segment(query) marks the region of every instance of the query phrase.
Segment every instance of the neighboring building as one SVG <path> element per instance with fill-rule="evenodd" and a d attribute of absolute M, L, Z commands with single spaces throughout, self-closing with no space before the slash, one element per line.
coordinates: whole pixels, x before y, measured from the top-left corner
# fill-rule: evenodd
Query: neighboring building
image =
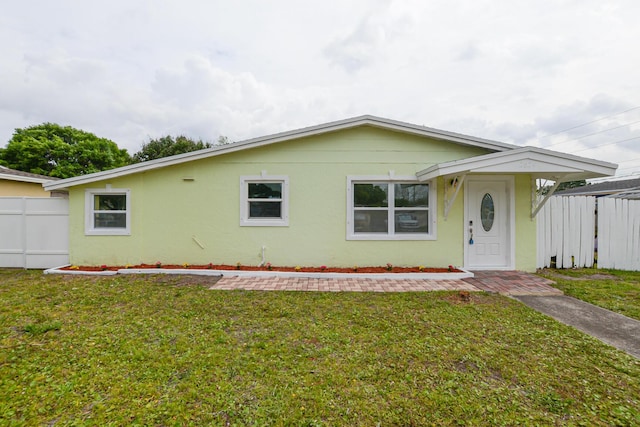
<path fill-rule="evenodd" d="M 46 176 L 20 171 L 0 166 L 0 197 L 5 197 L 9 196 L 14 197 L 50 197 L 52 192 L 44 190 L 43 185 L 46 182 L 58 179 Z"/>
<path fill-rule="evenodd" d="M 81 265 L 156 263 L 202 264 L 215 263 L 257 265 L 263 262 L 285 266 L 421 265 L 428 266 L 456 265 L 472 269 L 515 269 L 533 271 L 536 267 L 536 178 L 569 181 L 614 175 L 615 164 L 532 147 L 521 147 L 372 116 L 362 116 L 146 162 L 45 184 L 45 190 L 69 190 L 70 207 L 70 263 Z"/>
<path fill-rule="evenodd" d="M 633 194 L 640 191 L 640 178 L 634 178 L 636 179 L 617 180 L 613 180 L 590 184 L 561 191 L 554 192 L 554 195 L 559 196 L 594 196 L 599 197 L 608 196 L 623 195 L 620 193 L 626 193 Z"/>

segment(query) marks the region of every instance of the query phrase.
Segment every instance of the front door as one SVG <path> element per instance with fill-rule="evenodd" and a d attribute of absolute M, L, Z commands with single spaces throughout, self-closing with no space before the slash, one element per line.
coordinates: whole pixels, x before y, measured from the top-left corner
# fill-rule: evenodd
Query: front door
<path fill-rule="evenodd" d="M 465 192 L 466 207 L 465 212 L 465 264 L 468 269 L 513 269 L 511 241 L 512 226 L 511 222 L 512 200 L 511 190 L 512 180 L 508 177 L 468 177 Z"/>

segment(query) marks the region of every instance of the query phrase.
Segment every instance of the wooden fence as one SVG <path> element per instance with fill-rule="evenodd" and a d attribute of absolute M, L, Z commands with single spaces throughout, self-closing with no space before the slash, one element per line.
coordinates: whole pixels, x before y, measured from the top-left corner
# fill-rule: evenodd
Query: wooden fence
<path fill-rule="evenodd" d="M 537 268 L 553 266 L 558 268 L 591 267 L 631 270 L 640 270 L 640 201 L 614 198 L 596 198 L 592 196 L 552 196 L 537 216 Z"/>

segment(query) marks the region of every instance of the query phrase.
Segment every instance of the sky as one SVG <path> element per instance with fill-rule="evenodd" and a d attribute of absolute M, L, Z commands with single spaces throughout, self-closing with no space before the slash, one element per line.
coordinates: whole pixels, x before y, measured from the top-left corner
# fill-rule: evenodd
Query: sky
<path fill-rule="evenodd" d="M 531 145 L 619 164 L 618 176 L 640 175 L 640 24 L 640 3 L 636 0 L 337 0 L 234 0 L 92 0 L 7 0 L 0 15 L 0 148 L 10 140 L 15 129 L 51 122 L 80 129 L 110 139 L 133 154 L 148 140 L 172 134 L 215 143 L 220 135 L 236 141 L 367 114 L 519 145 Z"/>

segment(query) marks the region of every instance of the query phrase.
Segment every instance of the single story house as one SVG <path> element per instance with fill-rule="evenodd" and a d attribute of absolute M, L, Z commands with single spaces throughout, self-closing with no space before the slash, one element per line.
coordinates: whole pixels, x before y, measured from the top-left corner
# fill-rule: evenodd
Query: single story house
<path fill-rule="evenodd" d="M 43 189 L 43 184 L 56 178 L 11 169 L 0 165 L 0 197 L 51 197 L 51 192 Z"/>
<path fill-rule="evenodd" d="M 68 190 L 70 206 L 70 263 L 78 265 L 119 265 L 145 263 L 202 264 L 215 263 L 253 265 L 264 263 L 285 266 L 346 266 L 395 265 L 436 267 L 452 265 L 473 269 L 514 269 L 532 271 L 536 268 L 536 214 L 542 203 L 536 196 L 536 179 L 543 178 L 560 182 L 614 175 L 617 166 L 610 163 L 532 147 L 523 147 L 367 115 L 271 135 L 44 184 L 45 191 Z"/>

